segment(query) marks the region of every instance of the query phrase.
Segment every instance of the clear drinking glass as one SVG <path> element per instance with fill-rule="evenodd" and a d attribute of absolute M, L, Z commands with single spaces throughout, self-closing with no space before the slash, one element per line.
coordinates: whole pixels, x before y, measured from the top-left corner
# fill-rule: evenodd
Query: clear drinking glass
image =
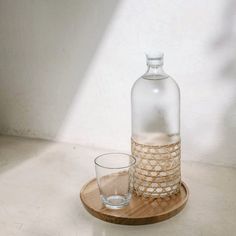
<path fill-rule="evenodd" d="M 95 164 L 96 175 L 97 181 L 99 187 L 101 199 L 105 206 L 112 209 L 119 209 L 129 204 L 131 197 L 131 193 L 132 191 L 130 183 L 132 179 L 132 171 L 131 167 L 134 166 L 136 161 L 134 157 L 128 154 L 120 153 L 108 153 L 99 156 L 94 160 Z"/>

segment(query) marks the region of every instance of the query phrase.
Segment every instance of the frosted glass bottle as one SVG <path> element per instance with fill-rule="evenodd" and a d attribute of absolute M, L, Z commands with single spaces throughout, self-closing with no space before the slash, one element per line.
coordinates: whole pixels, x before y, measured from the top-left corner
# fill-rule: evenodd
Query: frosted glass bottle
<path fill-rule="evenodd" d="M 142 195 L 148 197 L 164 197 L 169 196 L 178 192 L 180 187 L 181 179 L 180 156 L 181 156 L 180 149 L 180 91 L 176 82 L 168 75 L 163 70 L 163 53 L 147 54 L 147 72 L 135 82 L 132 88 L 131 100 L 132 102 L 132 154 L 137 158 L 137 163 L 134 172 L 134 178 L 133 185 L 134 189 L 138 195 Z"/>

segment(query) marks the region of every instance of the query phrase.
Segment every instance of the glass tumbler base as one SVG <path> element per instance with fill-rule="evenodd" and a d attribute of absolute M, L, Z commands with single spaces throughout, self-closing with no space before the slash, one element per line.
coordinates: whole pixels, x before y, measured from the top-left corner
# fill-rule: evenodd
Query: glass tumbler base
<path fill-rule="evenodd" d="M 122 195 L 112 195 L 108 196 L 104 197 L 106 196 L 101 196 L 102 201 L 105 206 L 110 209 L 120 209 L 128 205 L 131 198 L 131 195 L 130 194 L 126 196 Z"/>

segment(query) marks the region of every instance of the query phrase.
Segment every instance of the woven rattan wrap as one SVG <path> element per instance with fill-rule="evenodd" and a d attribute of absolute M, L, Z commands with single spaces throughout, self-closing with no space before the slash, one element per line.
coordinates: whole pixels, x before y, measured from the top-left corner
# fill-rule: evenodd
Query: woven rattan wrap
<path fill-rule="evenodd" d="M 132 148 L 132 155 L 136 157 L 136 164 L 133 170 L 133 177 L 132 186 L 134 190 L 138 195 L 146 197 L 161 198 L 167 197 L 179 192 L 180 185 L 181 181 L 181 177 L 180 158 L 181 158 L 180 141 L 167 145 L 155 146 L 140 144 L 135 141 L 131 138 Z"/>

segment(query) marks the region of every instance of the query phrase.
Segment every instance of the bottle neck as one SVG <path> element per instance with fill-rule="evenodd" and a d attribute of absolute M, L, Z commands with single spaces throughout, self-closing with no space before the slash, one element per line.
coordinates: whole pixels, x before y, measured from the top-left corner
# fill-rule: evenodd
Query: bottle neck
<path fill-rule="evenodd" d="M 163 53 L 159 53 L 161 52 L 154 54 L 146 54 L 146 59 L 147 67 L 148 67 L 146 72 L 143 77 L 146 79 L 153 80 L 159 79 L 163 79 L 169 76 L 163 71 Z"/>
<path fill-rule="evenodd" d="M 146 72 L 145 75 L 162 75 L 166 73 L 164 71 L 162 65 L 151 65 L 149 64 Z"/>

